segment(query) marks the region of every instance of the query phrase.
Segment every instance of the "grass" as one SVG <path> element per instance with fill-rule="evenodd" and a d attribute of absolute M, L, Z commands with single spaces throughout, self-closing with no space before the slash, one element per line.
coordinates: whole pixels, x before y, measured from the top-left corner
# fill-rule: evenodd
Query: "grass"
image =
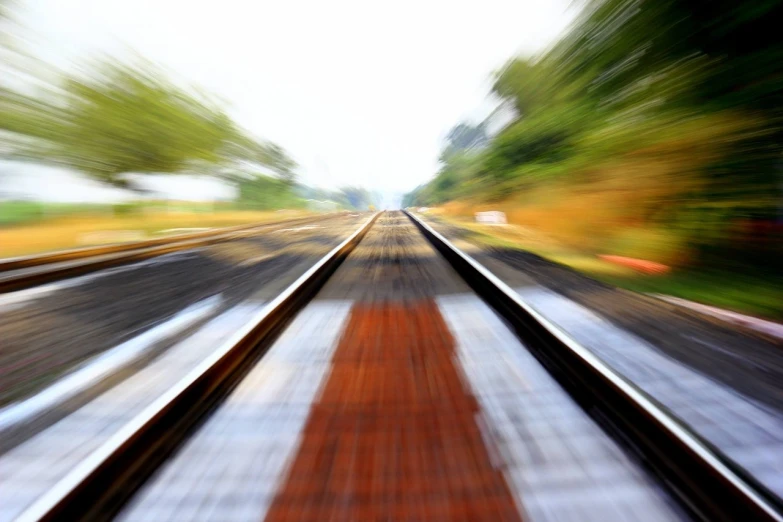
<path fill-rule="evenodd" d="M 137 232 L 139 237 L 155 237 L 160 231 L 177 228 L 211 228 L 226 227 L 250 223 L 272 222 L 307 215 L 308 211 L 248 211 L 228 210 L 209 212 L 201 208 L 195 211 L 192 209 L 173 212 L 156 210 L 115 215 L 108 212 L 100 213 L 78 213 L 74 215 L 59 216 L 18 223 L 14 226 L 0 226 L 0 257 L 11 257 L 86 246 L 94 243 L 87 241 L 95 236 L 95 232 L 107 232 L 104 242 L 116 242 L 110 232 L 131 231 Z"/>
<path fill-rule="evenodd" d="M 669 295 L 729 310 L 778 321 L 783 321 L 783 281 L 760 277 L 744 276 L 736 273 L 717 271 L 678 271 L 668 275 L 654 277 L 637 275 L 628 277 L 592 274 L 595 278 L 619 287 L 639 292 Z"/>
<path fill-rule="evenodd" d="M 0 201 L 0 227 L 14 226 L 59 216 L 79 214 L 83 215 L 112 213 L 112 205 L 53 203 L 44 203 L 32 201 Z"/>

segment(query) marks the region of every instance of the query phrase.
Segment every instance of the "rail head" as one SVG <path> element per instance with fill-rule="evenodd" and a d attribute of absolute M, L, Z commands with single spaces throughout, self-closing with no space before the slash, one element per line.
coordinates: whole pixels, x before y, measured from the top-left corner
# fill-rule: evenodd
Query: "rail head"
<path fill-rule="evenodd" d="M 587 401 L 609 415 L 612 423 L 621 428 L 624 436 L 629 436 L 632 444 L 651 467 L 673 486 L 674 491 L 695 514 L 710 520 L 766 520 L 783 522 L 783 505 L 780 500 L 752 477 L 695 434 L 664 407 L 611 368 L 592 352 L 573 339 L 522 299 L 515 291 L 472 257 L 460 250 L 423 220 L 406 210 L 405 214 L 466 281 L 494 308 L 512 324 L 531 350 L 569 392 L 593 394 L 590 399 L 578 399 L 583 403 Z"/>
<path fill-rule="evenodd" d="M 330 275 L 361 240 L 382 212 L 376 212 L 345 240 L 317 262 L 262 309 L 254 318 L 222 344 L 206 359 L 127 423 L 15 519 L 26 522 L 52 520 L 108 520 L 167 456 L 178 447 L 196 425 L 236 384 L 262 354 L 283 327 L 320 288 Z"/>

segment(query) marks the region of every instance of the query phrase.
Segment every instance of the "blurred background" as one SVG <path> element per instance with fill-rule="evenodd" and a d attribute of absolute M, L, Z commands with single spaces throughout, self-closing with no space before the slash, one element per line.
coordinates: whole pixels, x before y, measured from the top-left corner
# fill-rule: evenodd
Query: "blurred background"
<path fill-rule="evenodd" d="M 358 0 L 0 0 L 0 520 L 110 515 L 124 502 L 123 520 L 360 520 L 580 520 L 750 519 L 762 500 L 783 513 L 783 35 L 783 0 L 523 0 L 370 2 Z M 505 283 L 502 291 L 474 276 L 459 257 L 439 256 L 441 234 Z"/>
<path fill-rule="evenodd" d="M 541 53 L 513 58 L 493 76 L 492 96 L 502 101 L 487 119 L 463 121 L 448 133 L 436 177 L 405 196 L 405 205 L 436 206 L 447 216 L 468 217 L 478 210 L 501 210 L 517 228 L 494 234 L 496 241 L 517 244 L 609 282 L 632 289 L 675 295 L 778 319 L 782 319 L 781 266 L 783 219 L 781 164 L 782 43 L 776 24 L 783 13 L 781 1 L 730 2 L 610 0 L 579 2 L 577 20 Z"/>
<path fill-rule="evenodd" d="M 624 288 L 679 297 L 771 319 L 783 320 L 783 276 L 780 269 L 783 216 L 781 160 L 783 43 L 776 25 L 783 12 L 781 1 L 600 0 L 577 2 L 490 2 L 480 7 L 443 2 L 372 7 L 356 2 L 278 3 L 92 0 L 2 0 L 0 15 L 2 66 L 0 91 L 0 256 L 7 257 L 99 243 L 142 239 L 170 231 L 233 225 L 289 214 L 413 206 L 471 228 L 492 244 L 528 250 Z M 480 211 L 502 211 L 506 226 L 475 222 Z"/>

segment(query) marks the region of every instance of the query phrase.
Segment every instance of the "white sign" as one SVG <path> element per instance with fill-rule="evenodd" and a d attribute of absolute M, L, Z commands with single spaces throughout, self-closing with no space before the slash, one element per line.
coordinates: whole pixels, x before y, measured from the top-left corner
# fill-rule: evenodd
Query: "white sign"
<path fill-rule="evenodd" d="M 506 216 L 504 212 L 498 211 L 487 211 L 485 212 L 479 212 L 475 213 L 475 221 L 479 223 L 490 224 L 506 224 L 507 222 Z"/>

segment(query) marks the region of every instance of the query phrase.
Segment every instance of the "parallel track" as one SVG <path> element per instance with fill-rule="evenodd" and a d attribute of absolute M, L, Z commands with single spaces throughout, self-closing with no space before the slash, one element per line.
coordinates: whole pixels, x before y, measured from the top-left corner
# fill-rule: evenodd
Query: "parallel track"
<path fill-rule="evenodd" d="M 19 257 L 0 260 L 0 294 L 23 289 L 46 283 L 89 273 L 106 268 L 124 265 L 172 253 L 227 241 L 251 235 L 258 231 L 286 226 L 294 226 L 324 219 L 324 216 L 311 216 L 276 222 L 245 225 L 134 242 L 66 250 L 38 255 Z"/>
<path fill-rule="evenodd" d="M 663 409 L 527 305 L 508 287 L 474 260 L 460 251 L 426 224 L 408 214 L 413 223 L 471 287 L 508 321 L 535 355 L 582 406 L 637 452 L 678 498 L 697 516 L 710 520 L 783 520 L 783 511 L 776 498 L 725 460 L 718 452 L 691 433 Z M 216 351 L 211 357 L 133 420 L 45 495 L 23 513 L 19 520 L 42 520 L 107 519 L 117 512 L 146 478 L 184 441 L 200 422 L 244 376 L 281 330 L 314 295 L 365 235 L 377 218 L 376 214 L 273 301 L 250 323 Z"/>

